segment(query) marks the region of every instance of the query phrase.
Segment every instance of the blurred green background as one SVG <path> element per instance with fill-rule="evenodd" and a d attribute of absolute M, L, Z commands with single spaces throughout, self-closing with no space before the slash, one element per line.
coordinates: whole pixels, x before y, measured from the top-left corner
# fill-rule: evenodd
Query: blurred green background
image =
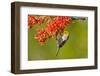
<path fill-rule="evenodd" d="M 45 60 L 60 59 L 72 59 L 87 58 L 88 56 L 88 24 L 87 20 L 73 20 L 72 22 L 67 29 L 64 30 L 70 31 L 69 32 L 70 34 L 69 39 L 63 47 L 61 48 L 59 53 L 57 57 L 56 55 L 57 49 L 56 42 L 55 38 L 52 38 L 48 39 L 45 45 L 41 46 L 37 40 L 33 37 L 37 34 L 36 29 L 38 28 L 42 28 L 46 26 L 46 24 L 45 23 L 41 25 L 36 24 L 38 25 L 36 25 L 28 31 L 28 60 Z"/>

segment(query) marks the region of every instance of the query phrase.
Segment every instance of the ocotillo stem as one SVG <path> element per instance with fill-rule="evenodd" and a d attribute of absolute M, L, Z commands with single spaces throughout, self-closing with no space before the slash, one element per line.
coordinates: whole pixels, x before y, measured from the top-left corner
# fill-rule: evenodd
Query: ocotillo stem
<path fill-rule="evenodd" d="M 86 20 L 88 18 L 84 17 L 71 17 L 72 20 Z"/>

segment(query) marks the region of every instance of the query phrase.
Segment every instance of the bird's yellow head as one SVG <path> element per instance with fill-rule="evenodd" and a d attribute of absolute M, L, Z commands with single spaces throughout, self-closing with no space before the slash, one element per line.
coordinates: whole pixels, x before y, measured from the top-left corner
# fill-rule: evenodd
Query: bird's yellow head
<path fill-rule="evenodd" d="M 68 31 L 64 31 L 64 35 L 69 36 L 69 32 Z"/>

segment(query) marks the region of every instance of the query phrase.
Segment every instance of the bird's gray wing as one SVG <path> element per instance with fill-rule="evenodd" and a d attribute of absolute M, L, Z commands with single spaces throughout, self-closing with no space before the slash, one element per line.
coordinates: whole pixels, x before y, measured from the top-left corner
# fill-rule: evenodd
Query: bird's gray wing
<path fill-rule="evenodd" d="M 58 47 L 61 48 L 66 42 L 69 38 L 69 35 L 65 41 L 64 42 L 62 38 L 59 38 L 58 43 Z"/>

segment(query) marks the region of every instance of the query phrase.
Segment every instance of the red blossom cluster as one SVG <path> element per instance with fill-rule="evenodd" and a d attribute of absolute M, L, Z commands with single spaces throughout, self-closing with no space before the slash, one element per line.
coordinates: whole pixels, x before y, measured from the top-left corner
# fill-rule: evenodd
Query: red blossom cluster
<path fill-rule="evenodd" d="M 71 17 L 67 16 L 59 16 L 55 17 L 55 20 L 47 25 L 46 30 L 46 31 L 49 35 L 50 36 L 56 36 L 60 33 L 61 34 L 64 30 L 64 29 L 71 21 Z"/>
<path fill-rule="evenodd" d="M 43 19 L 42 18 L 38 18 L 37 21 L 38 25 L 39 24 L 43 23 Z"/>
<path fill-rule="evenodd" d="M 36 24 L 42 24 L 44 19 L 40 17 L 38 19 L 37 17 L 32 15 L 28 15 L 28 28 L 32 28 L 34 25 L 34 24 L 38 23 Z"/>
<path fill-rule="evenodd" d="M 28 28 L 32 28 L 36 22 L 36 20 L 34 16 L 28 15 Z"/>
<path fill-rule="evenodd" d="M 35 35 L 35 39 L 37 39 L 40 43 L 42 46 L 44 44 L 48 37 L 48 35 L 46 31 L 42 29 L 38 30 L 38 32 L 36 36 Z"/>
<path fill-rule="evenodd" d="M 71 18 L 72 17 L 66 16 L 57 16 L 53 19 L 55 20 L 53 21 L 46 25 L 48 26 L 43 30 L 44 29 L 39 30 L 36 36 L 35 35 L 35 39 L 37 39 L 40 43 L 41 45 L 45 44 L 46 40 L 51 37 L 56 36 L 59 34 L 63 33 L 64 30 L 67 25 L 68 27 L 68 24 L 72 21 Z"/>

